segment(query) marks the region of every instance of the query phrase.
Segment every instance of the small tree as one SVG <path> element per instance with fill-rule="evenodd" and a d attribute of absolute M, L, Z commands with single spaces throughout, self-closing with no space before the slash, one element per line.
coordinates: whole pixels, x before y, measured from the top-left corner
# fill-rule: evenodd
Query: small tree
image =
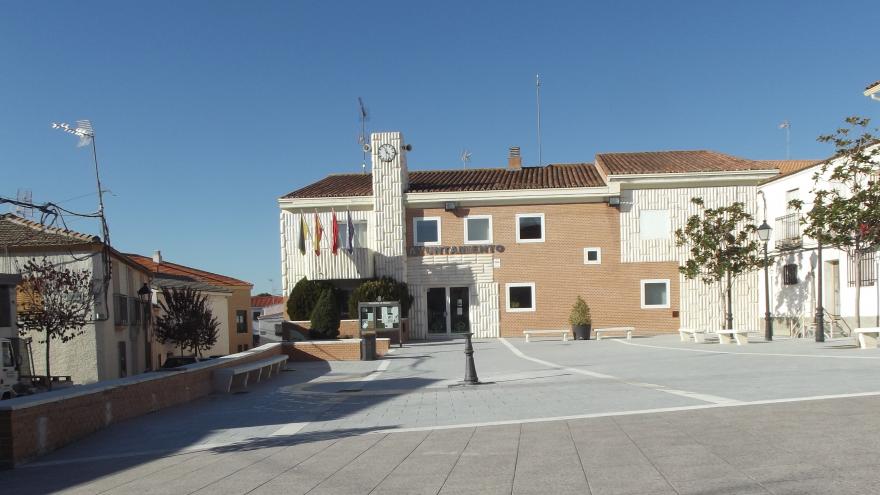
<path fill-rule="evenodd" d="M 408 290 L 407 284 L 403 282 L 399 282 L 389 277 L 385 277 L 378 279 L 365 281 L 354 290 L 349 299 L 348 306 L 350 318 L 358 319 L 358 304 L 361 302 L 376 302 L 380 300 L 385 301 L 399 301 L 401 310 L 401 317 L 407 317 L 409 308 L 413 299 Z"/>
<path fill-rule="evenodd" d="M 592 324 L 590 309 L 584 300 L 579 294 L 571 311 L 569 318 L 569 323 L 574 326 L 583 326 Z"/>
<path fill-rule="evenodd" d="M 194 355 L 201 356 L 201 351 L 209 349 L 216 343 L 219 323 L 208 307 L 207 296 L 192 288 L 166 288 L 162 289 L 162 299 L 158 302 L 163 314 L 156 319 L 155 334 L 158 341 L 164 343 L 170 343 L 174 346 L 179 348 L 182 354 L 185 349 L 190 349 Z"/>
<path fill-rule="evenodd" d="M 311 322 L 309 334 L 310 338 L 317 339 L 325 338 L 330 339 L 334 339 L 339 335 L 340 319 L 339 310 L 333 289 L 325 289 L 318 300 L 311 315 Z"/>
<path fill-rule="evenodd" d="M 802 220 L 805 226 L 804 233 L 823 244 L 830 245 L 845 252 L 855 263 L 855 310 L 857 327 L 861 326 L 861 313 L 860 302 L 862 279 L 862 259 L 864 253 L 877 249 L 880 244 L 880 182 L 878 178 L 878 164 L 880 160 L 880 146 L 875 135 L 869 132 L 870 119 L 855 116 L 844 119 L 848 127 L 839 128 L 832 134 L 819 136 L 818 141 L 834 144 L 836 151 L 835 158 L 821 165 L 814 176 L 813 205 Z M 790 203 L 792 207 L 799 209 L 803 207 L 803 201 L 795 200 Z"/>
<path fill-rule="evenodd" d="M 75 270 L 56 266 L 45 258 L 41 260 L 29 259 L 22 268 L 22 280 L 20 285 L 21 297 L 18 309 L 18 317 L 24 331 L 42 332 L 45 346 L 46 374 L 51 389 L 51 376 L 50 347 L 52 340 L 59 340 L 64 344 L 84 332 L 83 328 L 89 321 L 95 299 L 95 294 L 89 270 Z"/>
<path fill-rule="evenodd" d="M 316 304 L 322 293 L 326 289 L 333 289 L 333 285 L 328 282 L 322 281 L 311 281 L 304 277 L 295 284 L 289 295 L 287 302 L 287 309 L 290 320 L 295 321 L 300 321 L 309 320 Z"/>
<path fill-rule="evenodd" d="M 716 208 L 705 208 L 703 198 L 695 197 L 690 201 L 702 209 L 702 215 L 697 214 L 689 217 L 684 228 L 675 230 L 676 246 L 687 246 L 691 257 L 678 270 L 688 279 L 700 278 L 707 285 L 726 280 L 726 328 L 733 328 L 732 292 L 733 280 L 737 277 L 756 269 L 764 267 L 764 261 L 759 255 L 761 247 L 755 235 L 757 228 L 754 224 L 752 215 L 745 211 L 745 205 L 741 202 Z"/>

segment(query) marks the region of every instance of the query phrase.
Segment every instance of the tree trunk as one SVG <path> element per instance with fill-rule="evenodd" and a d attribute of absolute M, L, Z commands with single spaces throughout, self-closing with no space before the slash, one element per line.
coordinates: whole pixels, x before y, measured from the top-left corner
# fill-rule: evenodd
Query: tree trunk
<path fill-rule="evenodd" d="M 733 329 L 733 316 L 732 293 L 732 279 L 731 274 L 728 270 L 727 277 L 727 329 Z"/>
<path fill-rule="evenodd" d="M 46 365 L 47 385 L 49 390 L 53 389 L 52 388 L 52 382 L 50 364 L 50 346 L 51 338 L 47 329 L 46 348 Z"/>
<path fill-rule="evenodd" d="M 861 329 L 861 313 L 860 306 L 862 278 L 862 251 L 859 244 L 857 242 L 854 254 L 855 264 L 855 278 L 856 282 L 855 299 L 855 305 L 856 327 Z"/>

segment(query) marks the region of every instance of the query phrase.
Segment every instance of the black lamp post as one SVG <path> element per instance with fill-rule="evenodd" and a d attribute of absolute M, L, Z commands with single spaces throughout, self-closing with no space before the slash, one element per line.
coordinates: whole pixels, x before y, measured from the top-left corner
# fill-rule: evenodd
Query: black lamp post
<path fill-rule="evenodd" d="M 138 297 L 142 304 L 141 311 L 143 311 L 142 317 L 144 324 L 144 339 L 145 345 L 144 349 L 145 355 L 145 370 L 153 369 L 151 360 L 152 356 L 152 352 L 149 340 L 149 331 L 152 313 L 149 306 L 151 302 L 152 291 L 148 284 L 144 283 L 137 293 Z"/>
<path fill-rule="evenodd" d="M 773 337 L 773 327 L 770 309 L 769 278 L 769 269 L 768 246 L 769 240 L 773 229 L 768 225 L 765 218 L 762 224 L 758 227 L 757 232 L 758 237 L 764 244 L 764 264 L 765 286 L 765 340 L 772 341 Z"/>

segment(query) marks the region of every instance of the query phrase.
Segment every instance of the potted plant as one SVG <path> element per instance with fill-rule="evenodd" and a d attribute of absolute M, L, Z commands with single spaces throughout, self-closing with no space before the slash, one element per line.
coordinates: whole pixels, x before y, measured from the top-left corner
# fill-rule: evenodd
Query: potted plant
<path fill-rule="evenodd" d="M 570 314 L 569 320 L 575 340 L 580 339 L 589 340 L 592 324 L 591 316 L 589 307 L 582 297 L 578 296 Z"/>

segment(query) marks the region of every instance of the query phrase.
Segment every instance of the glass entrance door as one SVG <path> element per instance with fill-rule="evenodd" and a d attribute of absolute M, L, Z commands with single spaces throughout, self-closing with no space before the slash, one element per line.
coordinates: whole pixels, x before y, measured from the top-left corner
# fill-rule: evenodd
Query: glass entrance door
<path fill-rule="evenodd" d="M 447 315 L 448 317 L 447 308 L 446 288 L 429 288 L 427 292 L 427 315 L 428 333 L 432 335 L 444 334 L 448 334 Z"/>
<path fill-rule="evenodd" d="M 469 314 L 469 291 L 468 287 L 449 287 L 450 321 L 451 333 L 466 333 L 470 331 Z"/>

